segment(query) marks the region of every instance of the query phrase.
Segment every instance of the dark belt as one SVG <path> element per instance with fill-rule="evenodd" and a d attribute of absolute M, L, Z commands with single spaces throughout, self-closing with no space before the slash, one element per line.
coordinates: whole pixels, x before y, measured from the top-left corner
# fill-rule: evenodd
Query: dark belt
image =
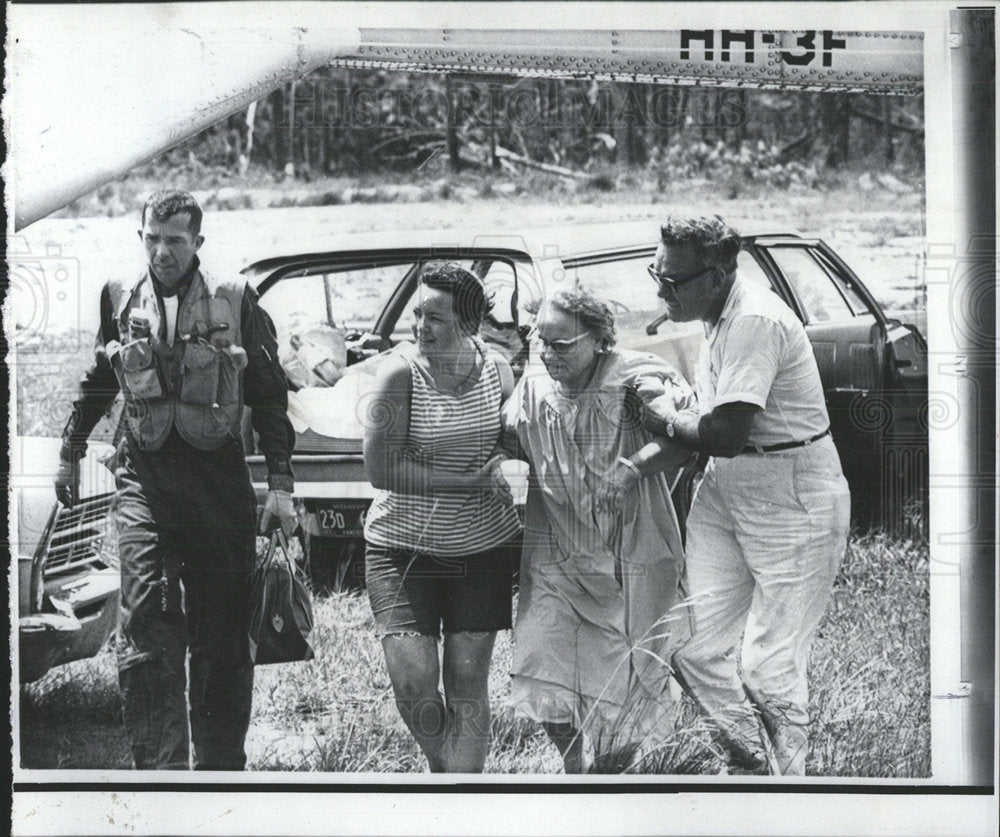
<path fill-rule="evenodd" d="M 749 445 L 743 449 L 742 454 L 749 454 L 774 452 L 793 449 L 809 445 L 825 437 L 831 433 L 829 428 L 824 431 L 806 440 L 794 442 L 783 443 L 766 446 L 759 446 Z"/>

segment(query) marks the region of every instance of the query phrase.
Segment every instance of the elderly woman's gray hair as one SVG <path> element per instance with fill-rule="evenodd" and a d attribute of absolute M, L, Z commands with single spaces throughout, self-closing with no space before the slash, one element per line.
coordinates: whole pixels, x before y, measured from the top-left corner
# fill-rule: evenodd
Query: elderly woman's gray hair
<path fill-rule="evenodd" d="M 561 290 L 545 298 L 544 304 L 560 310 L 576 318 L 584 329 L 594 337 L 604 351 L 609 351 L 616 343 L 615 319 L 611 307 L 604 301 L 585 288 L 577 286 L 571 289 Z M 542 300 L 535 300 L 526 307 L 532 313 L 537 313 L 543 306 Z"/>
<path fill-rule="evenodd" d="M 669 216 L 661 226 L 661 240 L 665 246 L 691 246 L 700 252 L 707 263 L 718 266 L 730 273 L 736 269 L 737 257 L 741 247 L 740 234 L 717 215 L 688 217 L 676 216 Z"/>

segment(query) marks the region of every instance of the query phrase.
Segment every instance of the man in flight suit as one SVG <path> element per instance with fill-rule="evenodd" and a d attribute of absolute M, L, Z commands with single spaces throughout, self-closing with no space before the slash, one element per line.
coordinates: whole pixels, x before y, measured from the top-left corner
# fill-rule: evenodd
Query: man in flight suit
<path fill-rule="evenodd" d="M 132 280 L 111 279 L 102 289 L 94 365 L 82 377 L 79 396 L 63 434 L 56 494 L 68 506 L 78 487 L 77 465 L 96 423 L 120 390 L 124 397 L 125 434 L 115 456 L 116 495 L 115 510 L 121 566 L 121 608 L 117 652 L 125 721 L 136 769 L 189 769 L 189 720 L 185 659 L 190 648 L 190 730 L 196 769 L 243 770 L 246 761 L 244 742 L 250 719 L 253 675 L 247 637 L 249 584 L 255 556 L 256 503 L 240 438 L 241 410 L 247 406 L 267 464 L 269 491 L 261 521 L 262 531 L 276 518 L 289 535 L 295 526 L 290 459 L 295 437 L 287 416 L 287 381 L 278 361 L 274 325 L 244 281 L 212 278 L 201 269 L 197 253 L 203 242 L 201 208 L 187 192 L 165 191 L 154 194 L 143 207 L 141 236 L 149 267 Z"/>
<path fill-rule="evenodd" d="M 646 428 L 711 457 L 688 516 L 685 572 L 694 615 L 694 634 L 672 659 L 677 677 L 713 721 L 734 769 L 761 771 L 767 755 L 772 773 L 804 775 L 808 725 L 806 667 L 811 641 L 831 595 L 833 582 L 845 550 L 851 498 L 831 436 L 822 385 L 809 339 L 794 313 L 775 294 L 736 273 L 741 237 L 718 216 L 707 218 L 671 218 L 661 227 L 661 241 L 650 269 L 672 321 L 703 321 L 707 335 L 697 375 L 698 410 L 677 412 L 669 397 L 650 400 L 645 407 Z M 755 706 L 767 735 L 761 738 Z"/>

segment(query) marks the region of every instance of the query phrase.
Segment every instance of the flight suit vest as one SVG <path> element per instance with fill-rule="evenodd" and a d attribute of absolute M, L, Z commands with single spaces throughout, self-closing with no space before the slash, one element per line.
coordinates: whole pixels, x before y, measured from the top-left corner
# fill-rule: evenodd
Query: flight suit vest
<path fill-rule="evenodd" d="M 172 347 L 167 341 L 165 317 L 147 270 L 131 285 L 115 281 L 107 283 L 123 346 L 111 360 L 124 395 L 126 426 L 142 450 L 160 449 L 174 426 L 182 438 L 196 448 L 208 450 L 220 447 L 230 437 L 239 437 L 243 395 L 242 371 L 235 365 L 225 349 L 242 345 L 241 312 L 246 282 L 216 281 L 197 270 L 177 312 L 176 333 Z M 149 337 L 131 338 L 130 320 L 134 311 L 143 314 L 149 324 Z"/>

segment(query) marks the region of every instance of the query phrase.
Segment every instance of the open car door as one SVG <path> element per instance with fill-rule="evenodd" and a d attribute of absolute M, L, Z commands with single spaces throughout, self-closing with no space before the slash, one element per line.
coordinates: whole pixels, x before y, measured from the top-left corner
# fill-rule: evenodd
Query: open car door
<path fill-rule="evenodd" d="M 853 493 L 867 508 L 857 508 L 864 518 L 899 514 L 903 499 L 924 496 L 926 481 L 927 431 L 925 415 L 927 392 L 927 346 L 916 329 L 885 318 L 883 311 L 849 267 L 821 239 L 777 238 L 759 239 L 753 244 L 758 256 L 784 285 L 786 300 L 800 315 L 814 349 L 827 400 L 833 434 Z"/>

